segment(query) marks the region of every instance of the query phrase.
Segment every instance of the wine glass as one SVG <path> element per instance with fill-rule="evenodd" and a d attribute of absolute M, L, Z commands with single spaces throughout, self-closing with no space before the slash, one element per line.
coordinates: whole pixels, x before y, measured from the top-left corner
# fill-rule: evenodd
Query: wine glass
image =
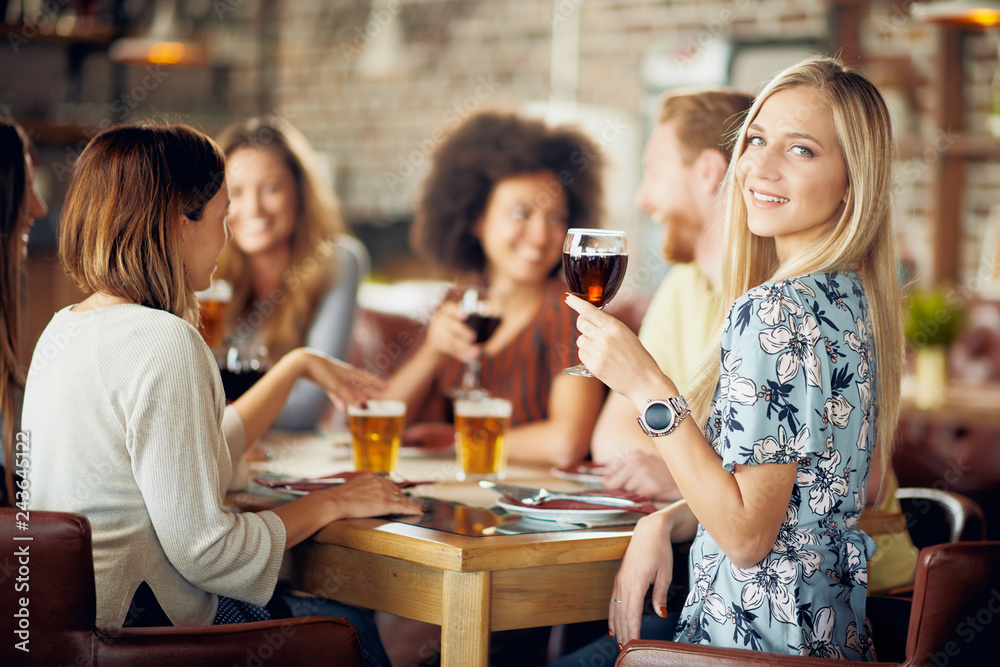
<path fill-rule="evenodd" d="M 567 233 L 563 247 L 563 263 L 564 273 L 570 292 L 601 309 L 613 298 L 621 286 L 626 270 L 628 258 L 626 236 L 624 231 L 583 228 L 570 228 Z M 595 377 L 582 363 L 562 370 L 566 374 L 588 377 Z"/>
<path fill-rule="evenodd" d="M 231 403 L 252 387 L 270 368 L 271 362 L 267 348 L 263 346 L 246 345 L 242 346 L 231 344 L 220 349 L 216 356 L 227 403 Z"/>
<path fill-rule="evenodd" d="M 460 303 L 462 309 L 467 315 L 465 323 L 476 332 L 475 344 L 483 344 L 490 338 L 499 326 L 501 319 L 500 315 L 495 314 L 479 289 L 473 286 L 466 290 Z M 460 392 L 463 398 L 484 398 L 489 396 L 489 392 L 482 387 L 480 378 L 481 366 L 481 361 L 477 358 L 466 362 L 464 371 L 460 386 Z"/>

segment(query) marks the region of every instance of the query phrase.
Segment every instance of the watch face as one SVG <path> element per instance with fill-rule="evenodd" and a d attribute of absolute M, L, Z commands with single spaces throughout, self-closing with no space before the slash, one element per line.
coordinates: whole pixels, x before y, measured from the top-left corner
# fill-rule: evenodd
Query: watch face
<path fill-rule="evenodd" d="M 672 412 L 666 404 L 657 402 L 648 405 L 645 411 L 644 416 L 647 425 L 651 430 L 658 431 L 667 429 L 672 422 L 673 418 Z"/>

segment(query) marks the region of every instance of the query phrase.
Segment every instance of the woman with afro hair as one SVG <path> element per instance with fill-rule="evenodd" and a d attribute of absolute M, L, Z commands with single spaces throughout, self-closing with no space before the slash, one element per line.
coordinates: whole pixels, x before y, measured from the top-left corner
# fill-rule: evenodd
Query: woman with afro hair
<path fill-rule="evenodd" d="M 407 401 L 409 414 L 444 421 L 449 400 L 461 387 L 465 362 L 480 360 L 482 385 L 491 395 L 511 400 L 514 405 L 507 440 L 511 459 L 563 465 L 583 458 L 589 450 L 591 432 L 604 395 L 604 387 L 595 380 L 564 375 L 561 370 L 576 363 L 575 315 L 563 305 L 564 283 L 560 275 L 563 240 L 569 227 L 598 227 L 602 213 L 601 158 L 598 148 L 584 133 L 567 127 L 554 127 L 515 114 L 490 111 L 476 114 L 459 127 L 438 147 L 420 197 L 411 240 L 418 253 L 457 282 L 431 318 L 424 341 L 390 380 L 388 395 Z M 502 322 L 485 343 L 479 345 L 459 301 L 464 287 L 475 285 Z M 422 437 L 435 432 L 447 440 L 450 426 L 426 426 Z"/>

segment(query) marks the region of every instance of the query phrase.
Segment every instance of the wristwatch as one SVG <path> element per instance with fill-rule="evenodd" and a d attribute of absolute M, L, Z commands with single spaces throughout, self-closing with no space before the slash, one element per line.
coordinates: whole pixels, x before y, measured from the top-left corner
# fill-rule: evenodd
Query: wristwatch
<path fill-rule="evenodd" d="M 663 400 L 656 400 L 650 399 L 644 410 L 636 419 L 645 434 L 651 437 L 658 437 L 667 435 L 674 431 L 677 427 L 691 412 L 685 400 L 681 395 Z"/>

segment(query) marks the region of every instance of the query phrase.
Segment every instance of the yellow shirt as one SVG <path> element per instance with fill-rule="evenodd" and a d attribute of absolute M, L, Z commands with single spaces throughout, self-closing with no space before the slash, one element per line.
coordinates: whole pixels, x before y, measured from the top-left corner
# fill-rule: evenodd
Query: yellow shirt
<path fill-rule="evenodd" d="M 918 551 L 912 542 L 908 532 L 905 529 L 882 533 L 873 533 L 871 537 L 879 547 L 869 562 L 868 573 L 869 577 L 868 586 L 869 593 L 876 593 L 908 585 L 913 583 L 918 555 Z M 876 509 L 877 512 L 897 514 L 901 512 L 901 505 L 895 495 L 899 483 L 891 466 L 887 471 L 886 485 L 880 502 Z M 870 474 L 879 474 L 876 469 L 878 462 L 873 460 L 873 469 Z"/>
<path fill-rule="evenodd" d="M 677 264 L 672 267 L 654 295 L 643 319 L 639 333 L 640 340 L 666 375 L 672 379 L 682 393 L 688 390 L 690 383 L 709 353 L 718 348 L 718 341 L 714 335 L 721 319 L 721 294 L 713 290 L 705 277 L 694 264 Z"/>

